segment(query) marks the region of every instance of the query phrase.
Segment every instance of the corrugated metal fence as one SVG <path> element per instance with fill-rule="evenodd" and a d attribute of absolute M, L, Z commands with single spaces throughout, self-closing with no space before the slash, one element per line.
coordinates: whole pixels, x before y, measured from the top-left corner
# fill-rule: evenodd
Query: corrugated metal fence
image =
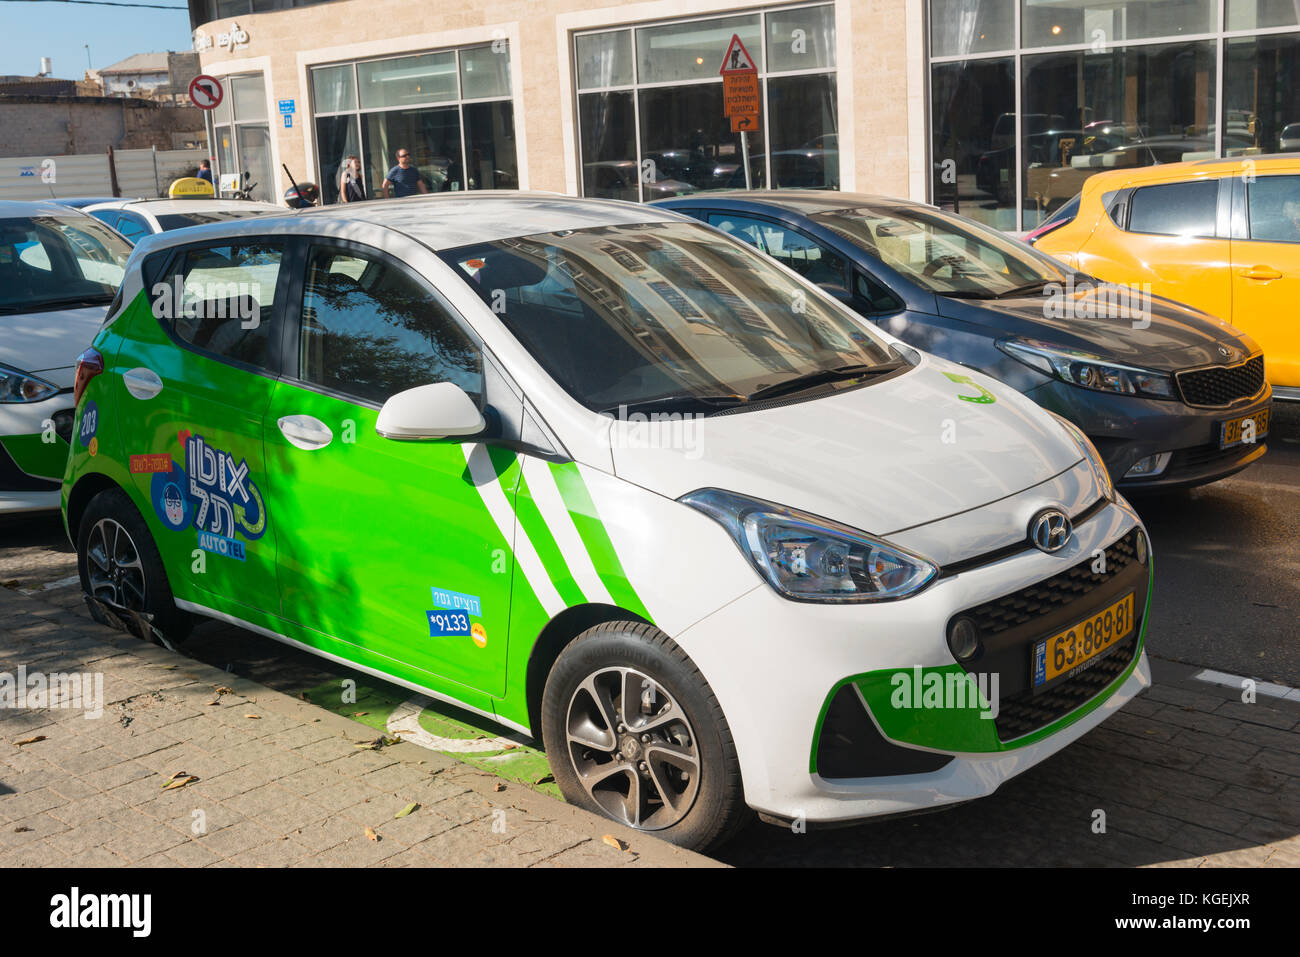
<path fill-rule="evenodd" d="M 109 155 L 99 154 L 9 158 L 0 159 L 0 200 L 29 200 L 113 195 Z M 205 155 L 202 149 L 180 150 L 133 149 L 113 151 L 112 162 L 116 172 L 119 195 L 125 198 L 150 198 L 164 196 L 172 181 L 191 172 Z"/>

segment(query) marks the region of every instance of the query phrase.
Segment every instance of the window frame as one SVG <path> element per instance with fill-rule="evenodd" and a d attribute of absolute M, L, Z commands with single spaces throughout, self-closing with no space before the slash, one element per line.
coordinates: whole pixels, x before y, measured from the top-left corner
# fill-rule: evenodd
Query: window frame
<path fill-rule="evenodd" d="M 1250 190 L 1260 179 L 1289 177 L 1300 183 L 1300 169 L 1289 170 L 1258 174 L 1253 182 L 1247 182 L 1239 177 L 1234 177 L 1234 182 L 1240 185 L 1233 193 L 1240 192 L 1239 204 L 1234 194 L 1234 205 L 1240 208 L 1240 234 L 1237 228 L 1238 224 L 1234 218 L 1232 238 L 1246 242 L 1266 243 L 1290 246 L 1300 245 L 1300 239 L 1294 240 L 1272 239 L 1252 236 L 1250 209 Z"/>
<path fill-rule="evenodd" d="M 489 361 L 498 366 L 481 337 L 441 291 L 417 270 L 381 249 L 363 243 L 321 235 L 311 234 L 294 237 L 296 252 L 293 280 L 288 291 L 290 299 L 286 300 L 280 347 L 283 362 L 281 378 L 289 384 L 356 405 L 378 410 L 385 404 L 302 378 L 300 347 L 307 272 L 314 249 L 321 248 L 375 260 L 406 275 L 441 307 L 457 329 L 468 339 L 478 353 L 480 386 L 476 405 L 482 414 L 489 406 L 487 398 L 488 380 L 487 365 Z"/>
<path fill-rule="evenodd" d="M 1222 214 L 1223 200 L 1223 180 L 1219 178 L 1194 177 L 1133 186 L 1131 191 L 1124 200 L 1123 214 L 1124 222 L 1123 231 L 1134 235 L 1189 239 L 1222 239 L 1227 237 L 1223 230 Z M 1199 233 L 1185 234 L 1133 229 L 1131 225 L 1133 205 L 1135 199 L 1140 192 L 1164 187 L 1203 184 L 1213 185 L 1215 192 L 1213 224 L 1209 233 Z"/>
<path fill-rule="evenodd" d="M 854 266 L 852 259 L 822 240 L 810 235 L 807 231 L 779 218 L 745 210 L 730 210 L 713 207 L 703 207 L 699 209 L 705 216 L 704 222 L 711 227 L 742 242 L 746 240 L 722 230 L 712 219 L 716 216 L 733 216 L 751 220 L 760 224 L 765 224 L 791 232 L 818 248 L 834 256 L 842 262 L 840 289 L 849 296 L 853 296 L 853 289 L 849 282 Z M 824 285 L 809 278 L 775 256 L 757 247 L 752 247 L 787 268 L 791 269 L 806 281 L 812 283 L 839 300 L 843 298 Z"/>

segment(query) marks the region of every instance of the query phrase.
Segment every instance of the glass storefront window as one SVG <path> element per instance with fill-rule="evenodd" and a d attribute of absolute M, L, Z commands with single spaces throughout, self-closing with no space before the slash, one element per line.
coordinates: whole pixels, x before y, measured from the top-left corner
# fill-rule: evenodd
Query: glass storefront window
<path fill-rule="evenodd" d="M 1293 26 L 1300 26 L 1300 5 L 1293 0 L 1225 0 L 1227 5 L 1226 18 L 1226 27 L 1228 31 L 1249 30 Z"/>
<path fill-rule="evenodd" d="M 1016 143 L 1014 66 L 1011 57 L 946 63 L 932 69 L 932 158 L 931 193 L 934 204 L 1002 230 L 1016 229 Z"/>
<path fill-rule="evenodd" d="M 1014 0 L 931 0 L 931 56 L 967 56 L 971 54 L 1011 49 L 1015 47 L 1014 30 Z"/>
<path fill-rule="evenodd" d="M 579 90 L 630 85 L 634 79 L 633 70 L 632 35 L 630 29 L 578 36 L 574 42 Z"/>
<path fill-rule="evenodd" d="M 495 47 L 489 46 L 460 50 L 461 97 L 465 99 L 478 99 L 510 96 L 510 80 L 509 55 L 505 44 L 499 44 Z"/>
<path fill-rule="evenodd" d="M 1098 0 L 1021 0 L 1023 46 L 1027 48 L 1073 44 L 1089 44 L 1099 50 L 1114 43 L 1131 40 L 1198 35 L 1213 32 L 1217 27 L 1218 0 L 1123 0 L 1101 4 Z"/>
<path fill-rule="evenodd" d="M 361 155 L 357 117 L 350 115 L 319 117 L 316 121 L 316 144 L 321 160 L 320 164 L 319 185 L 322 204 L 331 204 L 339 201 L 340 181 L 348 155 Z M 367 196 L 377 196 L 380 182 L 367 177 L 364 184 Z"/>
<path fill-rule="evenodd" d="M 356 95 L 352 64 L 341 65 L 313 68 L 311 72 L 314 102 L 314 108 L 317 113 L 330 113 L 356 109 Z"/>
<path fill-rule="evenodd" d="M 836 64 L 834 17 L 833 6 L 822 6 L 782 10 L 767 14 L 767 70 L 773 72 L 833 68 Z"/>
<path fill-rule="evenodd" d="M 1224 153 L 1229 156 L 1300 151 L 1300 33 L 1227 40 L 1224 58 Z"/>
<path fill-rule="evenodd" d="M 1213 41 L 1195 43 L 1120 47 L 1098 54 L 1083 51 L 1027 57 L 1023 61 L 1021 158 L 1024 166 L 1024 221 L 1026 228 L 1036 225 L 1079 192 L 1085 179 L 1103 169 L 1145 166 L 1215 156 L 1215 55 Z"/>
<path fill-rule="evenodd" d="M 772 185 L 837 189 L 840 183 L 834 5 L 813 3 L 775 10 L 637 26 L 574 36 L 572 52 L 578 88 L 578 133 L 583 195 L 645 201 L 702 190 L 761 188 Z M 720 68 L 735 33 L 757 65 L 762 110 L 754 123 L 735 130 L 725 112 Z"/>
<path fill-rule="evenodd" d="M 219 107 L 213 111 L 217 188 L 220 196 L 220 176 L 234 174 L 240 176 L 240 187 L 246 188 L 253 183 L 252 198 L 264 201 L 270 200 L 275 186 L 272 146 L 267 117 L 266 89 L 263 74 L 255 73 L 222 78 L 225 94 Z"/>
<path fill-rule="evenodd" d="M 733 34 L 738 35 L 751 56 L 759 60 L 758 67 L 763 70 L 760 19 L 758 15 L 744 15 L 640 28 L 636 30 L 638 82 L 644 84 L 701 79 L 715 79 Z"/>
<path fill-rule="evenodd" d="M 364 153 L 362 159 L 364 169 L 378 172 L 373 177 L 380 185 L 390 169 L 396 165 L 396 153 L 403 148 L 410 152 L 412 163 L 420 172 L 429 192 L 459 191 L 465 188 L 459 116 L 459 110 L 454 106 L 362 114 Z M 371 196 L 382 196 L 381 191 L 376 187 Z"/>
<path fill-rule="evenodd" d="M 228 94 L 231 98 L 235 121 L 240 122 L 267 120 L 267 107 L 265 83 L 261 73 L 231 77 L 228 83 Z"/>
<path fill-rule="evenodd" d="M 360 108 L 380 108 L 438 102 L 458 98 L 456 52 L 444 52 L 357 63 Z"/>
<path fill-rule="evenodd" d="M 468 160 L 468 189 L 517 189 L 519 185 L 513 122 L 513 104 L 508 101 L 468 104 L 463 107 L 466 149 Z"/>

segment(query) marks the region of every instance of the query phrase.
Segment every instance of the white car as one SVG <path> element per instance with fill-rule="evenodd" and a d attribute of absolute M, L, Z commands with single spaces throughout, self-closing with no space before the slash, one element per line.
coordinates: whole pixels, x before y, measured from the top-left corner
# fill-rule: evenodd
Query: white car
<path fill-rule="evenodd" d="M 91 343 L 122 278 L 131 247 L 121 237 L 91 217 L 52 202 L 0 202 L 0 514 L 58 508 L 59 490 L 72 438 L 74 369 L 79 354 Z"/>
<path fill-rule="evenodd" d="M 285 208 L 268 203 L 246 200 L 216 199 L 118 199 L 84 206 L 83 211 L 106 223 L 134 243 L 144 236 L 176 229 L 270 213 L 285 213 Z"/>
<path fill-rule="evenodd" d="M 570 802 L 695 848 L 723 842 L 753 809 L 774 820 L 838 821 L 926 809 L 983 796 L 1097 726 L 1151 682 L 1143 644 L 1153 567 L 1140 518 L 1114 490 L 1098 453 L 1077 429 L 991 377 L 911 349 L 749 245 L 670 211 L 617 202 L 524 194 L 418 197 L 225 223 L 144 239 L 132 254 L 120 303 L 82 362 L 78 419 L 95 412 L 99 455 L 75 446 L 64 484 L 65 515 L 86 590 L 109 612 L 142 611 L 163 634 L 179 641 L 195 615 L 217 618 L 366 671 L 542 739 L 557 783 Z"/>

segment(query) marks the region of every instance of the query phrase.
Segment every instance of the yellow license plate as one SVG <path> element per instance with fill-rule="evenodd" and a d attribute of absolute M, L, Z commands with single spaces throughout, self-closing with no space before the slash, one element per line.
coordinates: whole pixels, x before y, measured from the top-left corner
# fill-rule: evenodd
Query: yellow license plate
<path fill-rule="evenodd" d="M 1220 447 L 1225 449 L 1239 444 L 1244 441 L 1248 422 L 1253 422 L 1254 435 L 1251 441 L 1257 441 L 1267 435 L 1271 409 L 1266 409 L 1225 422 L 1221 424 Z"/>
<path fill-rule="evenodd" d="M 1038 689 L 1081 668 L 1115 646 L 1134 630 L 1134 593 L 1130 592 L 1117 602 L 1069 628 L 1034 645 L 1031 665 L 1032 687 Z"/>

